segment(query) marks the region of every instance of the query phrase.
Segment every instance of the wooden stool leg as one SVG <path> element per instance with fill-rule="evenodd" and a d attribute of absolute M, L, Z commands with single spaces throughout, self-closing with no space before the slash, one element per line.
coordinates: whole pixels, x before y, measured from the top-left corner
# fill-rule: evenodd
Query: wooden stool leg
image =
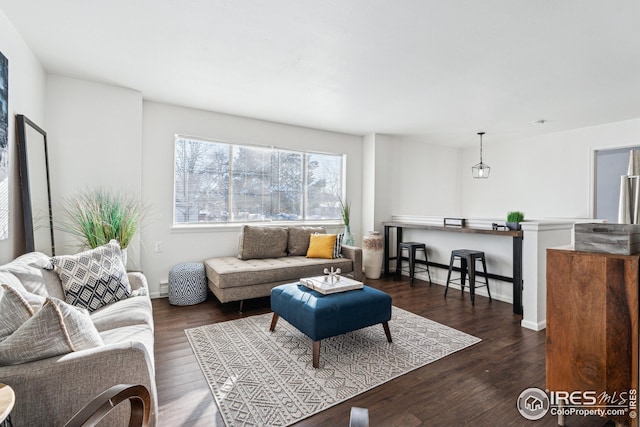
<path fill-rule="evenodd" d="M 389 327 L 388 322 L 383 322 L 382 325 L 384 329 L 386 337 L 389 343 L 392 343 L 392 339 Z"/>
<path fill-rule="evenodd" d="M 278 314 L 274 312 L 273 314 L 272 321 L 270 327 L 270 332 L 273 332 L 278 321 L 279 317 L 279 315 Z"/>
<path fill-rule="evenodd" d="M 319 368 L 320 347 L 320 345 L 321 341 L 319 340 L 313 342 L 313 353 L 312 364 L 313 368 Z"/>

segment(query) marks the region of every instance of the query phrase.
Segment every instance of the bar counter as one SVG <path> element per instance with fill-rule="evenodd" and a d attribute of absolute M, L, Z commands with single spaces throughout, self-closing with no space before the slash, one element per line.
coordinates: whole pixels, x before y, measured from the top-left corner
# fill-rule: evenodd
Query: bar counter
<path fill-rule="evenodd" d="M 384 231 L 384 274 L 389 276 L 389 261 L 396 260 L 399 253 L 399 243 L 402 242 L 402 233 L 404 228 L 428 230 L 432 231 L 480 234 L 508 237 L 512 237 L 513 253 L 512 263 L 513 267 L 513 273 L 512 277 L 490 274 L 485 275 L 489 278 L 513 283 L 513 313 L 523 315 L 522 296 L 522 243 L 524 234 L 522 230 L 496 230 L 484 228 L 478 228 L 463 226 L 447 226 L 404 221 L 383 221 Z M 396 228 L 396 255 L 391 257 L 390 250 L 390 229 Z M 430 266 L 442 268 L 448 268 L 448 265 L 433 262 L 429 262 Z"/>

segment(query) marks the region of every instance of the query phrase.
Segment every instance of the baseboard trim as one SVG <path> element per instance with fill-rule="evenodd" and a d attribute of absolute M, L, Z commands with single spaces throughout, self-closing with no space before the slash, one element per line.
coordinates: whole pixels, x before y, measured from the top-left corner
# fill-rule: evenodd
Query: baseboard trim
<path fill-rule="evenodd" d="M 513 304 L 513 298 L 508 295 L 496 293 L 492 287 L 492 299 L 511 304 Z M 428 275 L 425 273 L 416 273 L 414 278 L 424 281 L 428 282 Z M 486 297 L 488 298 L 488 293 L 486 292 L 486 288 L 480 288 L 476 290 L 476 295 Z M 445 287 L 447 282 L 436 279 L 432 279 L 433 284 Z M 458 291 L 461 289 L 460 285 L 454 283 L 450 283 L 449 288 L 454 289 Z M 401 275 L 408 277 L 408 272 L 403 271 Z M 469 289 L 468 286 L 465 286 L 465 293 L 469 293 Z"/>
<path fill-rule="evenodd" d="M 546 320 L 545 320 L 538 322 L 534 322 L 522 319 L 521 323 L 521 327 L 533 330 L 538 332 L 539 331 L 546 329 Z"/>

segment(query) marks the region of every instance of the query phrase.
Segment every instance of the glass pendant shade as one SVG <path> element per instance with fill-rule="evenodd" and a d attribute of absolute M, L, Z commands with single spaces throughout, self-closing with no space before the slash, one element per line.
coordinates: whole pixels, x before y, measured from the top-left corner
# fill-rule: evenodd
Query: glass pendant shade
<path fill-rule="evenodd" d="M 489 177 L 491 167 L 486 164 L 482 162 L 482 137 L 484 134 L 484 132 L 479 132 L 478 134 L 480 137 L 480 163 L 476 164 L 477 165 L 472 166 L 472 170 L 473 178 L 481 179 L 485 179 Z"/>
<path fill-rule="evenodd" d="M 491 168 L 487 165 L 481 162 L 477 164 L 472 167 L 473 178 L 488 178 L 490 173 Z"/>

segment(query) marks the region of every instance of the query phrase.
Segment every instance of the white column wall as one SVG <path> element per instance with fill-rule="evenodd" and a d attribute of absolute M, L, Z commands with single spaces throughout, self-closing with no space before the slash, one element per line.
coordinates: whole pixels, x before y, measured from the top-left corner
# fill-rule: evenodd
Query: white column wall
<path fill-rule="evenodd" d="M 546 327 L 546 248 L 568 245 L 572 242 L 573 221 L 547 221 L 540 222 L 521 223 L 524 232 L 523 247 L 523 318 L 520 325 L 529 329 L 540 331 Z"/>
<path fill-rule="evenodd" d="M 396 186 L 398 183 L 398 169 L 399 155 L 398 151 L 399 145 L 393 136 L 377 134 L 375 142 L 375 152 L 376 150 L 375 165 L 376 176 L 375 179 L 375 187 L 374 221 L 373 227 L 367 230 L 362 230 L 365 232 L 376 230 L 382 233 L 383 229 L 381 222 L 387 220 L 393 214 L 395 194 L 400 190 Z"/>
<path fill-rule="evenodd" d="M 376 192 L 376 178 L 382 174 L 376 168 L 375 162 L 377 157 L 376 148 L 376 134 L 369 134 L 362 138 L 363 152 L 362 163 L 362 229 L 364 233 L 375 228 L 375 217 L 378 212 L 375 208 Z"/>

